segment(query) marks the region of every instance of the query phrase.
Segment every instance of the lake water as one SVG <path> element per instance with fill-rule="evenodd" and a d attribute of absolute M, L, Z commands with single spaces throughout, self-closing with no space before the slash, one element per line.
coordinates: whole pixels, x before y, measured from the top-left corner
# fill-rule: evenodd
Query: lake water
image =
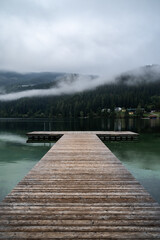
<path fill-rule="evenodd" d="M 160 120 L 153 119 L 133 120 L 135 119 L 124 120 L 116 119 L 118 120 L 95 119 L 83 119 L 71 120 L 63 119 L 59 120 L 39 119 L 0 119 L 0 200 L 2 200 L 29 171 L 51 147 L 54 143 L 50 143 L 30 144 L 26 143 L 27 138 L 26 133 L 31 131 L 46 130 L 58 131 L 71 130 L 83 131 L 88 130 L 128 130 L 140 133 L 140 139 L 136 142 L 104 142 L 111 150 L 123 163 L 136 178 L 150 193 L 156 201 L 160 202 Z"/>

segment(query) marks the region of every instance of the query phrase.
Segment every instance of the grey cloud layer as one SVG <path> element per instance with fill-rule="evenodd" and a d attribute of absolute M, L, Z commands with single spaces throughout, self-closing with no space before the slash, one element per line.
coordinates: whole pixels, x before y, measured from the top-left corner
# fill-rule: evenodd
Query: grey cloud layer
<path fill-rule="evenodd" d="M 0 101 L 8 101 L 17 100 L 25 97 L 29 98 L 30 97 L 36 97 L 53 96 L 57 96 L 63 94 L 68 94 L 75 93 L 87 90 L 88 89 L 93 89 L 98 86 L 103 84 L 106 83 L 106 77 L 99 77 L 92 79 L 92 77 L 88 76 L 78 76 L 73 82 L 69 81 L 71 80 L 69 77 L 63 81 L 60 81 L 57 87 L 55 87 L 48 89 L 36 89 L 18 92 L 15 92 L 7 94 L 1 94 L 0 97 Z"/>
<path fill-rule="evenodd" d="M 0 94 L 0 101 L 10 101 L 17 100 L 23 98 L 37 97 L 52 96 L 56 96 L 64 94 L 72 94 L 84 91 L 90 89 L 90 90 L 96 88 L 96 87 L 107 83 L 111 83 L 115 82 L 116 83 L 118 79 L 117 78 L 118 76 L 112 74 L 112 78 L 111 75 L 109 79 L 105 76 L 97 77 L 81 75 L 77 75 L 73 77 L 74 76 L 69 74 L 60 79 L 57 86 L 56 87 L 52 87 L 48 89 L 35 89 L 18 92 L 14 92 L 6 94 Z M 154 65 L 146 67 L 135 69 L 131 71 L 126 72 L 125 74 L 133 77 L 128 80 L 126 84 L 130 85 L 139 84 L 140 82 L 145 80 L 146 83 L 152 81 L 152 82 L 157 81 L 158 78 L 159 80 L 160 72 L 160 65 Z"/>
<path fill-rule="evenodd" d="M 0 69 L 7 69 L 19 71 L 53 71 L 72 72 L 98 74 L 104 74 L 109 76 L 132 68 L 151 63 L 160 63 L 160 46 L 159 44 L 160 30 L 159 24 L 160 20 L 160 0 L 109 0 L 26 0 L 0 0 L 0 27 L 1 31 L 0 38 Z"/>

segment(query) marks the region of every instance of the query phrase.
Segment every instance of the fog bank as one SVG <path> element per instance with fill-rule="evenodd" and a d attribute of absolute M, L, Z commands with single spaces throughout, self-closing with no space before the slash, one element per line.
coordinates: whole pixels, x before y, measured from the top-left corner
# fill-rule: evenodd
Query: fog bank
<path fill-rule="evenodd" d="M 106 77 L 95 77 L 78 75 L 74 80 L 68 76 L 64 81 L 60 81 L 56 87 L 54 87 L 47 89 L 36 89 L 23 91 L 10 93 L 6 94 L 1 94 L 0 97 L 0 101 L 10 101 L 17 100 L 23 98 L 37 97 L 52 96 L 56 96 L 64 94 L 72 94 L 80 92 L 87 90 L 91 90 L 105 83 L 106 83 L 110 82 L 112 78 L 114 77 L 110 78 L 110 81 L 106 81 Z"/>

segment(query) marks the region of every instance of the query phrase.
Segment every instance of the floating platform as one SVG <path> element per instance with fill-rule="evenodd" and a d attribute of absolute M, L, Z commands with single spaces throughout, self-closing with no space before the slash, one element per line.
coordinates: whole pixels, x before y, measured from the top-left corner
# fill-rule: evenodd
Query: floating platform
<path fill-rule="evenodd" d="M 41 131 L 37 132 L 33 132 L 27 133 L 28 139 L 27 143 L 32 142 L 56 141 L 61 138 L 64 134 L 76 134 L 81 133 L 92 134 L 96 134 L 101 140 L 108 141 L 128 141 L 137 140 L 139 135 L 139 134 L 133 132 L 127 131 L 87 131 L 83 132 L 77 131 L 79 132 L 71 131 Z"/>
<path fill-rule="evenodd" d="M 65 133 L 47 153 L 19 183 L 3 201 L 0 205 L 0 239 L 55 239 L 53 240 L 62 239 L 69 240 L 80 239 L 100 239 L 143 239 L 147 240 L 160 239 L 160 207 L 151 196 L 104 144 L 95 133 L 78 132 L 80 133 Z"/>

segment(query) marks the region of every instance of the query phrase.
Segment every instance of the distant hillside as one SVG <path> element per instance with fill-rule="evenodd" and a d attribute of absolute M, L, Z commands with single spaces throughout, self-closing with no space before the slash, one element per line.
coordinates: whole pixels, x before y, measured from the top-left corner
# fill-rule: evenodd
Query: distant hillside
<path fill-rule="evenodd" d="M 112 113 L 115 106 L 116 107 L 133 108 L 142 107 L 149 111 L 153 109 L 160 110 L 160 65 L 152 65 L 150 66 L 146 66 L 142 68 L 122 74 L 116 78 L 115 82 L 102 85 L 93 90 L 87 90 L 83 92 L 58 96 L 41 97 L 33 98 L 24 98 L 9 102 L 0 102 L 0 117 L 76 117 L 109 116 L 112 114 L 104 111 L 104 109 L 110 108 Z M 68 81 L 71 85 L 76 79 L 77 74 L 51 73 L 42 73 L 36 74 L 32 73 L 26 75 L 18 74 L 13 77 L 13 73 L 5 73 L 0 72 L 0 85 L 2 89 L 5 88 L 5 91 L 10 92 L 12 88 L 15 91 L 19 91 L 20 87 L 29 89 L 40 88 L 40 89 L 50 87 L 57 84 L 60 81 Z M 5 83 L 2 82 L 6 79 L 7 79 Z M 22 86 L 24 85 L 31 85 L 29 86 Z"/>
<path fill-rule="evenodd" d="M 160 81 L 160 65 L 149 65 L 124 73 L 117 77 L 116 81 L 121 84 L 132 85 L 140 85 L 150 83 L 154 83 Z"/>
<path fill-rule="evenodd" d="M 66 76 L 66 74 L 64 73 L 54 73 L 50 72 L 30 73 L 20 73 L 14 72 L 0 71 L 0 88 L 4 90 L 2 91 L 7 93 L 11 92 L 20 91 L 33 89 L 37 89 L 42 88 L 42 89 L 51 87 L 52 86 L 56 85 L 57 82 L 62 78 Z"/>

